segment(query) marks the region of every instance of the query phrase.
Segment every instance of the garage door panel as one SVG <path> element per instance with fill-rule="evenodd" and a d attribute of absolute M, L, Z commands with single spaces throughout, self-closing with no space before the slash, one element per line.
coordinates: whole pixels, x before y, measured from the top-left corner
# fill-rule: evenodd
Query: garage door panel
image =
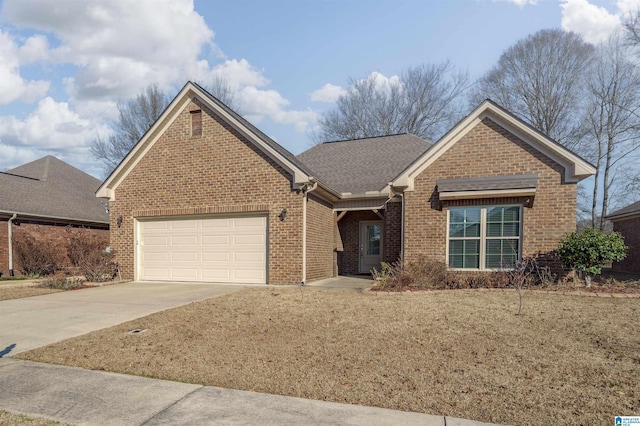
<path fill-rule="evenodd" d="M 264 253 L 260 252 L 235 252 L 233 255 L 234 262 L 246 262 L 257 263 L 261 265 L 265 263 L 265 257 Z"/>
<path fill-rule="evenodd" d="M 264 245 L 264 238 L 262 235 L 252 234 L 246 235 L 234 235 L 233 242 L 236 245 L 253 245 L 260 246 Z"/>
<path fill-rule="evenodd" d="M 203 235 L 202 238 L 202 245 L 204 246 L 215 245 L 215 246 L 222 245 L 226 245 L 230 244 L 231 239 L 230 236 L 226 235 Z"/>
<path fill-rule="evenodd" d="M 160 221 L 139 222 L 140 242 L 139 248 L 140 270 L 139 278 L 143 280 L 162 280 L 213 282 L 266 283 L 266 240 L 266 217 L 250 216 L 252 217 L 180 219 Z"/>
<path fill-rule="evenodd" d="M 171 225 L 170 225 L 172 229 L 188 230 L 189 229 L 193 230 L 198 229 L 199 225 L 198 220 L 178 220 L 170 222 Z"/>
<path fill-rule="evenodd" d="M 231 255 L 232 254 L 227 251 L 223 251 L 225 252 L 203 252 L 202 255 L 202 261 L 205 262 L 229 262 L 231 259 Z"/>
<path fill-rule="evenodd" d="M 168 246 L 169 244 L 169 238 L 166 236 L 154 236 L 150 235 L 143 239 L 143 244 L 146 246 Z"/>
<path fill-rule="evenodd" d="M 171 255 L 171 261 L 174 262 L 198 262 L 199 260 L 198 252 L 173 252 Z"/>
<path fill-rule="evenodd" d="M 225 219 L 218 218 L 214 219 L 206 219 L 202 220 L 202 225 L 201 225 L 203 229 L 210 228 L 223 229 L 227 229 L 231 227 L 232 225 L 232 220 L 230 219 Z"/>
<path fill-rule="evenodd" d="M 198 245 L 198 235 L 179 235 L 171 237 L 171 246 L 186 246 L 193 247 Z"/>

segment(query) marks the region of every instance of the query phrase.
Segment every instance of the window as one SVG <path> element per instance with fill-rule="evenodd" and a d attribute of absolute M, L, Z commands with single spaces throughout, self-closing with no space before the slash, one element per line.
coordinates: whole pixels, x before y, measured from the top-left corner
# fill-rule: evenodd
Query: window
<path fill-rule="evenodd" d="M 448 264 L 451 268 L 460 269 L 495 269 L 512 268 L 520 258 L 521 234 L 521 206 L 489 206 L 485 207 L 453 208 L 449 209 L 448 250 Z"/>

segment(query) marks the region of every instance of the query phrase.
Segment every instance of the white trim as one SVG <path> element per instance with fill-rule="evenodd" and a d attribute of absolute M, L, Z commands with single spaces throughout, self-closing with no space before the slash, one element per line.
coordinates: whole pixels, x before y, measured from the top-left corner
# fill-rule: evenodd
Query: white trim
<path fill-rule="evenodd" d="M 564 167 L 565 171 L 564 178 L 566 182 L 577 182 L 595 173 L 595 167 L 565 148 L 557 144 L 549 138 L 530 128 L 512 115 L 499 108 L 492 102 L 487 100 L 478 107 L 408 168 L 391 182 L 391 186 L 409 191 L 414 190 L 414 179 L 434 162 L 485 118 L 489 118 L 526 143 Z"/>

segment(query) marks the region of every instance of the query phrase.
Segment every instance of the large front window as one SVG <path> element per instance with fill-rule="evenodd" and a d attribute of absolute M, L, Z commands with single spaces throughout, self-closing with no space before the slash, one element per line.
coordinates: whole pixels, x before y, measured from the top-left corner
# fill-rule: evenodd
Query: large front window
<path fill-rule="evenodd" d="M 451 208 L 449 212 L 448 247 L 448 264 L 450 268 L 459 269 L 501 269 L 512 268 L 520 258 L 521 234 L 521 206 L 489 206 L 485 207 Z"/>

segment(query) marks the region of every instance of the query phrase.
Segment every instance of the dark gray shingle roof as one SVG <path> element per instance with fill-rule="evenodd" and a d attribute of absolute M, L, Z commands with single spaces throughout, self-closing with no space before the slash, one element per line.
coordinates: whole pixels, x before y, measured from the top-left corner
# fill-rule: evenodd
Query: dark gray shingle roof
<path fill-rule="evenodd" d="M 47 156 L 40 159 L 12 169 L 0 174 L 0 211 L 10 213 L 21 213 L 44 218 L 56 218 L 88 223 L 109 224 L 109 217 L 99 199 L 95 197 L 95 192 L 100 185 L 101 181 L 66 163 L 52 156 Z"/>
<path fill-rule="evenodd" d="M 318 178 L 340 192 L 349 192 L 353 194 L 362 194 L 368 191 L 378 191 L 382 189 L 430 147 L 430 143 L 414 135 L 408 134 L 396 135 L 335 142 L 326 142 L 315 146 L 297 156 L 311 171 Z"/>
<path fill-rule="evenodd" d="M 640 200 L 630 205 L 615 211 L 605 217 L 608 219 L 613 220 L 619 218 L 636 214 L 640 214 Z"/>
<path fill-rule="evenodd" d="M 522 175 L 515 175 L 488 177 L 458 178 L 456 179 L 438 179 L 436 182 L 439 192 L 472 191 L 500 190 L 505 189 L 512 189 L 537 188 L 537 175 L 533 174 L 524 174 Z"/>

